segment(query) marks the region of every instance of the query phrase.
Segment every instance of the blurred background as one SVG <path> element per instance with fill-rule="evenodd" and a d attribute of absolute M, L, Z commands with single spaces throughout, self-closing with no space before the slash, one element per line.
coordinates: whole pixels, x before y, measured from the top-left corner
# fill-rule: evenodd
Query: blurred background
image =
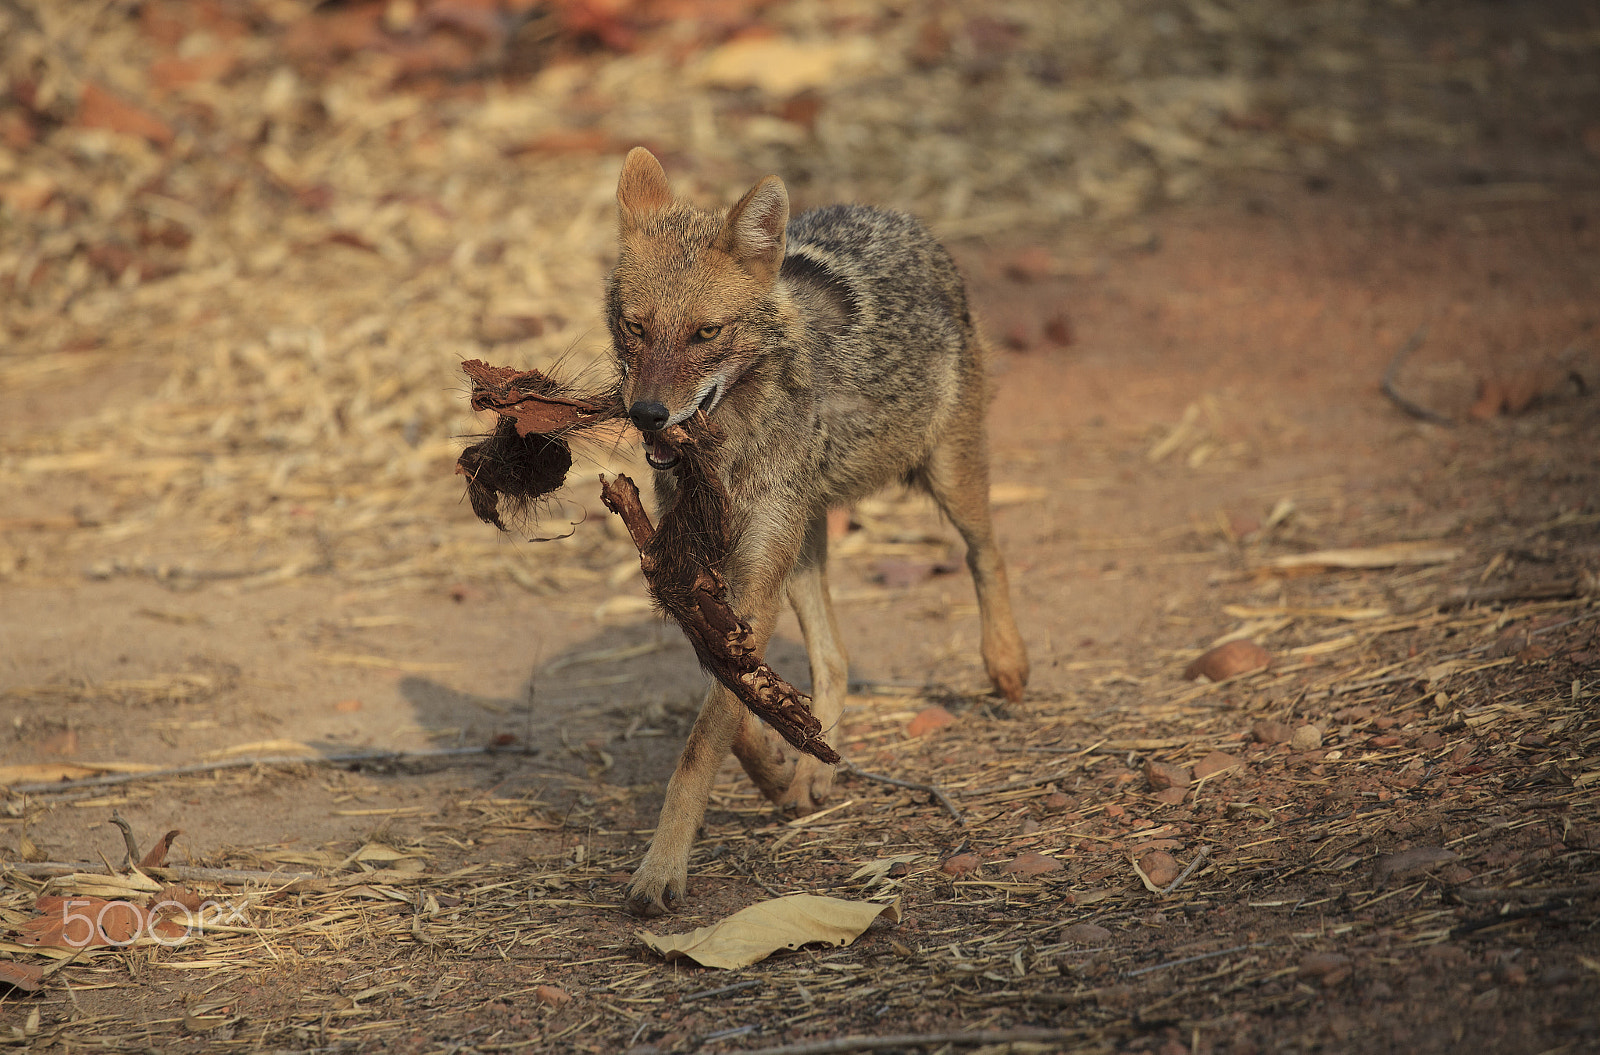
<path fill-rule="evenodd" d="M 1479 186 L 1486 198 L 1545 199 L 1600 168 L 1600 13 L 1583 3 L 1184 0 L 896 3 L 873 0 L 0 0 L 0 385 L 8 396 L 0 474 L 11 516 L 115 523 L 122 557 L 97 556 L 96 574 L 121 574 L 117 560 L 173 570 L 218 547 L 249 558 L 233 570 L 290 577 L 314 566 L 384 581 L 463 568 L 510 573 L 503 551 L 468 518 L 418 519 L 456 501 L 446 478 L 468 420 L 455 364 L 479 356 L 524 366 L 604 354 L 597 296 L 611 249 L 612 197 L 619 155 L 636 143 L 658 152 L 681 191 L 703 202 L 724 201 L 767 172 L 782 173 L 798 207 L 857 199 L 913 210 L 958 244 L 998 238 L 1052 245 L 1095 226 L 1146 237 L 1130 220 L 1174 202 L 1202 202 L 1263 173 L 1384 197 Z M 72 533 L 0 538 L 0 576 L 27 574 L 90 538 Z M 63 473 L 82 481 L 70 503 L 46 483 Z M 1071 270 L 1046 253 L 1017 266 Z"/>

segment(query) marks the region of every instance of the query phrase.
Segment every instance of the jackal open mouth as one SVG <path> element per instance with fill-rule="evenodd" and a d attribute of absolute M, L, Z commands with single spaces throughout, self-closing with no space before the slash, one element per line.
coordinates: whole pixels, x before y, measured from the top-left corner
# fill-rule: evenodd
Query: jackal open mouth
<path fill-rule="evenodd" d="M 672 446 L 666 442 L 661 432 L 644 432 L 642 437 L 647 462 L 653 469 L 666 470 L 673 468 L 681 459 L 680 453 Z"/>

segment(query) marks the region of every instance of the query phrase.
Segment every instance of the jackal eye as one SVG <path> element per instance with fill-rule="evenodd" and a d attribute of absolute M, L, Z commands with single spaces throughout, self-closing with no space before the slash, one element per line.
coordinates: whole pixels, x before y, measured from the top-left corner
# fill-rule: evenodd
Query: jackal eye
<path fill-rule="evenodd" d="M 626 331 L 636 337 L 643 338 L 645 334 L 645 330 L 642 324 L 631 320 L 623 319 L 622 324 Z"/>
<path fill-rule="evenodd" d="M 704 342 L 712 340 L 716 338 L 722 329 L 721 325 L 708 325 L 700 328 L 696 331 L 695 340 L 700 342 Z"/>

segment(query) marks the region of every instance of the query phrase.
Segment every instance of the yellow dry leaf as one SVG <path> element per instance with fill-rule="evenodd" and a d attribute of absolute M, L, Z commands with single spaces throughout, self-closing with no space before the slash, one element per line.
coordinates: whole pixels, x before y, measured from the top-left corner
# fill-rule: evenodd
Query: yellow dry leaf
<path fill-rule="evenodd" d="M 23 783 L 40 783 L 79 779 L 100 775 L 104 770 L 90 766 L 67 763 L 37 763 L 0 766 L 0 788 Z"/>
<path fill-rule="evenodd" d="M 848 945 L 882 914 L 894 923 L 901 919 L 900 898 L 887 903 L 856 902 L 809 894 L 788 895 L 750 906 L 720 922 L 685 934 L 664 936 L 642 931 L 640 936 L 648 946 L 668 959 L 687 957 L 704 966 L 729 970 L 757 963 L 778 949 L 796 949 L 807 943 L 822 942 L 841 946 Z"/>
<path fill-rule="evenodd" d="M 1325 550 L 1277 557 L 1267 563 L 1268 568 L 1286 570 L 1312 568 L 1371 568 L 1448 563 L 1458 558 L 1462 552 L 1459 548 L 1427 543 L 1393 543 L 1367 548 Z"/>

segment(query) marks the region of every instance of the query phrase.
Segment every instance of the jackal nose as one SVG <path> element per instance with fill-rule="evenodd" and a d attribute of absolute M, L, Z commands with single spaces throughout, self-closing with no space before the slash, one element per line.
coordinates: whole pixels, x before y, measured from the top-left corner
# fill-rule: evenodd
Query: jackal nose
<path fill-rule="evenodd" d="M 654 401 L 637 401 L 629 408 L 629 418 L 642 431 L 658 431 L 666 425 L 669 419 L 669 411 L 664 404 Z"/>

